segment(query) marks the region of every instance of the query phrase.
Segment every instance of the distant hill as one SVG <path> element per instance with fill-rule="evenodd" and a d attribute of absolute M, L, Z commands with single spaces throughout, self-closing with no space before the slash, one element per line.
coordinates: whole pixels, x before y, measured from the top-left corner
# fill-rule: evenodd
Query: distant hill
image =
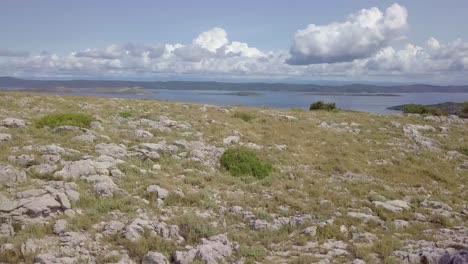
<path fill-rule="evenodd" d="M 0 77 L 0 88 L 21 89 L 70 88 L 119 88 L 126 87 L 148 89 L 194 90 L 218 90 L 241 91 L 287 91 L 329 93 L 329 92 L 350 93 L 417 93 L 434 92 L 457 93 L 468 93 L 468 85 L 458 86 L 441 86 L 421 84 L 411 85 L 402 85 L 386 86 L 363 84 L 339 85 L 340 86 L 326 85 L 302 84 L 280 83 L 236 83 L 214 82 L 174 81 L 133 81 L 111 80 L 29 80 L 10 77 Z"/>

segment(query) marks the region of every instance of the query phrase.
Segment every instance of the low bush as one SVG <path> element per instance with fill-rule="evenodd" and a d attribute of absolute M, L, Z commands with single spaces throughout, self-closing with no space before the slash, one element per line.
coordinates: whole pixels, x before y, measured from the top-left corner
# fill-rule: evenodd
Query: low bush
<path fill-rule="evenodd" d="M 434 107 L 430 107 L 422 105 L 408 105 L 404 107 L 403 108 L 403 112 L 406 113 L 411 113 L 425 115 L 431 115 L 438 116 L 447 115 L 447 112 L 439 108 Z"/>
<path fill-rule="evenodd" d="M 57 114 L 53 114 L 45 116 L 36 122 L 36 127 L 41 128 L 45 126 L 52 128 L 63 126 L 75 126 L 85 128 L 90 128 L 90 123 L 95 120 L 91 115 L 83 113 L 61 113 Z"/>
<path fill-rule="evenodd" d="M 249 122 L 255 118 L 254 115 L 251 114 L 246 112 L 235 112 L 232 116 L 232 117 L 241 119 L 246 122 Z"/>
<path fill-rule="evenodd" d="M 221 166 L 225 168 L 233 176 L 253 176 L 260 179 L 264 178 L 270 175 L 272 171 L 272 165 L 270 162 L 261 160 L 259 159 L 254 151 L 248 149 L 240 148 L 234 148 L 232 149 L 228 149 L 222 156 L 220 160 Z"/>
<path fill-rule="evenodd" d="M 311 104 L 309 109 L 310 111 L 317 110 L 322 110 L 331 111 L 336 109 L 336 104 L 334 103 L 325 103 L 322 101 L 318 101 L 316 102 Z"/>

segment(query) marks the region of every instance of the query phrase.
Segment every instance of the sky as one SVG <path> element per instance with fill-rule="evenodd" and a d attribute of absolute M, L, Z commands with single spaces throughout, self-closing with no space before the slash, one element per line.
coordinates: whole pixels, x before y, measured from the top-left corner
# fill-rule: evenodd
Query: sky
<path fill-rule="evenodd" d="M 1 0 L 0 7 L 0 75 L 30 78 L 181 80 L 261 81 L 273 82 L 284 81 L 312 82 L 321 80 L 361 82 L 394 82 L 448 84 L 468 84 L 468 0 L 436 1 L 432 0 L 393 1 L 349 0 L 312 1 L 306 0 L 273 1 L 259 0 L 218 1 L 212 0 L 182 1 L 131 1 L 112 0 L 93 1 L 87 0 L 77 1 L 45 0 L 39 1 Z"/>

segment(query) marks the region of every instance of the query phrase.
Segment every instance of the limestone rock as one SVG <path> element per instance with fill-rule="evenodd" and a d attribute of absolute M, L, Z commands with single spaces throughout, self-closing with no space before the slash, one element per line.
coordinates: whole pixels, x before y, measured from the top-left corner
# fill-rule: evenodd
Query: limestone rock
<path fill-rule="evenodd" d="M 101 156 L 94 160 L 88 160 L 68 161 L 64 163 L 62 170 L 55 172 L 54 176 L 59 177 L 65 179 L 74 179 L 79 178 L 84 176 L 97 175 L 108 175 L 110 174 L 109 170 L 115 167 L 119 162 L 111 157 Z"/>
<path fill-rule="evenodd" d="M 26 122 L 24 120 L 15 118 L 5 118 L 2 122 L 4 127 L 18 128 L 22 128 L 26 127 Z"/>
<path fill-rule="evenodd" d="M 0 133 L 0 142 L 2 142 L 11 141 L 12 139 L 12 138 L 11 134 L 4 133 Z"/>
<path fill-rule="evenodd" d="M 162 254 L 158 252 L 149 252 L 143 257 L 142 264 L 169 264 L 169 262 L 166 257 Z"/>
<path fill-rule="evenodd" d="M 14 227 L 9 224 L 5 223 L 1 223 L 3 224 L 0 224 L 0 237 L 13 237 L 15 234 Z"/>
<path fill-rule="evenodd" d="M 53 227 L 53 231 L 55 234 L 59 234 L 65 231 L 66 228 L 68 223 L 67 222 L 65 219 L 60 219 L 58 220 L 57 220 Z"/>
<path fill-rule="evenodd" d="M 158 198 L 163 199 L 167 198 L 168 194 L 169 196 L 169 191 L 157 185 L 151 185 L 147 187 L 147 190 L 148 194 L 156 194 Z"/>
<path fill-rule="evenodd" d="M 35 157 L 34 155 L 22 154 L 24 155 L 14 156 L 9 156 L 7 160 L 13 163 L 17 163 L 20 164 L 24 166 L 28 166 L 34 163 L 35 159 Z"/>
<path fill-rule="evenodd" d="M 149 139 L 154 137 L 154 135 L 150 132 L 143 130 L 136 130 L 135 129 L 134 134 L 136 138 L 145 139 Z"/>
<path fill-rule="evenodd" d="M 0 186 L 5 184 L 9 184 L 17 182 L 26 180 L 26 173 L 23 171 L 19 170 L 14 167 L 10 165 L 6 165 L 0 164 Z"/>
<path fill-rule="evenodd" d="M 28 198 L 24 200 L 20 201 L 20 203 L 24 203 L 23 207 L 24 207 L 31 216 L 46 215 L 47 215 L 52 212 L 59 211 L 62 206 L 56 199 L 49 194 L 46 194 L 46 195 L 35 197 Z"/>
<path fill-rule="evenodd" d="M 238 136 L 229 136 L 223 139 L 223 143 L 226 145 L 231 145 L 236 144 L 240 142 L 240 137 Z"/>
<path fill-rule="evenodd" d="M 103 234 L 106 235 L 112 235 L 117 234 L 117 233 L 125 228 L 125 224 L 119 221 L 110 221 L 104 225 L 104 229 Z"/>
<path fill-rule="evenodd" d="M 411 208 L 410 207 L 406 201 L 398 200 L 394 200 L 390 201 L 382 202 L 378 201 L 374 201 L 373 204 L 376 206 L 381 207 L 387 210 L 395 213 L 399 213 L 405 210 L 409 210 Z"/>
<path fill-rule="evenodd" d="M 48 175 L 52 175 L 57 169 L 58 168 L 57 165 L 53 164 L 49 164 L 45 163 L 46 164 L 41 164 L 32 166 L 28 168 L 28 171 L 31 171 L 41 176 Z"/>
<path fill-rule="evenodd" d="M 303 233 L 311 236 L 315 236 L 317 232 L 317 226 L 312 226 L 310 227 L 309 227 L 305 229 L 304 229 Z"/>
<path fill-rule="evenodd" d="M 125 159 L 127 156 L 127 151 L 124 145 L 118 145 L 114 143 L 106 144 L 107 143 L 102 143 L 95 146 L 95 151 L 101 155 L 105 155 L 110 156 L 114 158 L 121 159 Z"/>
<path fill-rule="evenodd" d="M 418 145 L 429 149 L 438 149 L 440 143 L 428 137 L 422 135 L 420 131 L 430 131 L 434 132 L 436 131 L 434 127 L 426 125 L 416 125 L 408 124 L 403 127 L 403 129 L 404 135 L 416 142 Z"/>

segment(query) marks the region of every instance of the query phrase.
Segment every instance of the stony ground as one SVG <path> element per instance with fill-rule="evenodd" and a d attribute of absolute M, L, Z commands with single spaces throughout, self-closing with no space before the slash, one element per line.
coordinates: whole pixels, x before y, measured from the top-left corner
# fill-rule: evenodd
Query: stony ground
<path fill-rule="evenodd" d="M 13 263 L 333 263 L 466 263 L 468 256 L 468 156 L 468 121 L 454 117 L 388 116 L 343 111 L 329 112 L 284 111 L 162 102 L 158 101 L 49 96 L 0 92 L 0 262 Z M 226 149 L 237 146 L 253 149 L 261 158 L 273 162 L 273 175 L 260 180 L 252 177 L 234 177 L 219 166 L 219 158 Z M 35 122 L 50 113 L 87 112 L 96 118 L 89 129 L 76 127 L 36 128 Z"/>

